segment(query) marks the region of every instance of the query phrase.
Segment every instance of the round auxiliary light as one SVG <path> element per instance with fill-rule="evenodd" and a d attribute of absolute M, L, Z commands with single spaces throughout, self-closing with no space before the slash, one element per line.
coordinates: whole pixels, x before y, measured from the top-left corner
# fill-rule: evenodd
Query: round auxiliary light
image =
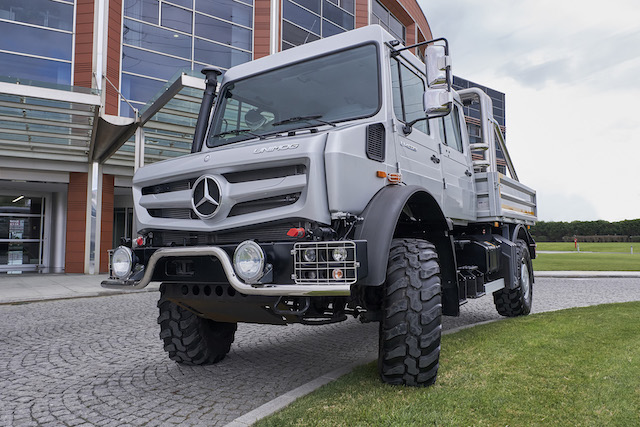
<path fill-rule="evenodd" d="M 265 255 L 260 246 L 255 241 L 244 241 L 236 248 L 233 259 L 233 265 L 237 275 L 247 283 L 255 283 L 263 276 Z"/>
<path fill-rule="evenodd" d="M 346 260 L 348 255 L 347 250 L 344 248 L 335 248 L 332 252 L 332 256 L 335 261 L 341 262 Z"/>
<path fill-rule="evenodd" d="M 337 280 L 341 280 L 344 278 L 344 274 L 342 270 L 340 269 L 335 269 L 332 271 L 332 275 L 333 279 Z"/>
<path fill-rule="evenodd" d="M 112 264 L 112 273 L 117 277 L 121 279 L 126 277 L 130 274 L 133 264 L 133 255 L 131 249 L 127 247 L 119 246 L 113 253 L 111 262 Z"/>
<path fill-rule="evenodd" d="M 303 257 L 306 262 L 315 262 L 317 258 L 316 255 L 316 250 L 314 249 L 305 249 L 303 253 Z"/>

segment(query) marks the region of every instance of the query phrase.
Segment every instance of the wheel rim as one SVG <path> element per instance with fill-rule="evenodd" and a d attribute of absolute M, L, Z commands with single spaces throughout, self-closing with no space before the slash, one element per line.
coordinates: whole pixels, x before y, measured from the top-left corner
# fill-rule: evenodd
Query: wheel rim
<path fill-rule="evenodd" d="M 522 260 L 521 269 L 521 274 L 520 281 L 523 292 L 523 299 L 528 302 L 530 297 L 531 292 L 530 279 L 530 275 L 528 266 L 525 260 Z"/>

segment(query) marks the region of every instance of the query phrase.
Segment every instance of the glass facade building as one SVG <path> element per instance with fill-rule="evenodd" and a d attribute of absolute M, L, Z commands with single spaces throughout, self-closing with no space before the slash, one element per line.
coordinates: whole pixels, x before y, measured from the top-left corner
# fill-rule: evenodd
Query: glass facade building
<path fill-rule="evenodd" d="M 1 0 L 0 5 L 0 41 L 0 76 L 24 80 L 33 80 L 56 84 L 73 85 L 72 66 L 74 39 L 75 0 Z"/>
<path fill-rule="evenodd" d="M 118 123 L 133 123 L 134 108 L 142 117 L 151 102 L 172 88 L 177 75 L 201 82 L 200 70 L 205 66 L 230 67 L 306 43 L 371 24 L 380 24 L 406 45 L 433 38 L 426 18 L 416 0 L 0 0 L 0 139 L 0 272 L 30 271 L 80 273 L 107 271 L 106 250 L 118 244 L 121 237 L 131 237 L 135 230 L 132 208 L 131 180 L 136 166 L 133 143 L 125 143 L 116 153 L 95 157 L 100 131 L 113 131 Z M 201 91 L 197 84 L 183 87 L 144 127 L 143 156 L 150 162 L 188 153 Z M 402 88 L 395 82 L 394 95 L 404 92 L 403 118 L 409 119 L 419 112 L 420 98 L 411 96 L 412 75 L 400 67 L 396 70 L 404 83 Z M 496 119 L 504 126 L 504 95 L 483 87 L 493 98 Z M 473 105 L 464 110 L 472 126 L 476 112 Z M 456 78 L 457 87 L 476 84 Z"/>
<path fill-rule="evenodd" d="M 283 50 L 306 43 L 347 31 L 355 28 L 355 0 L 282 0 L 282 41 L 281 46 Z"/>
<path fill-rule="evenodd" d="M 232 0 L 123 0 L 121 89 L 122 95 L 136 108 L 141 109 L 179 69 L 198 70 L 208 65 L 214 65 L 226 69 L 252 59 L 253 40 L 253 0 L 238 1 Z M 131 115 L 132 111 L 123 100 L 120 105 L 120 115 Z"/>

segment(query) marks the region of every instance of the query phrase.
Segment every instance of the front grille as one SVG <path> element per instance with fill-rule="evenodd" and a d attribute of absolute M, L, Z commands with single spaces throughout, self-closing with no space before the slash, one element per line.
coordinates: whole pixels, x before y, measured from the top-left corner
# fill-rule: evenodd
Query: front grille
<path fill-rule="evenodd" d="M 279 178 L 283 178 L 288 176 L 303 175 L 306 173 L 306 165 L 289 165 L 281 167 L 260 169 L 251 170 L 236 172 L 224 173 L 223 176 L 229 183 L 238 183 L 268 179 Z"/>
<path fill-rule="evenodd" d="M 300 193 L 294 193 L 281 196 L 278 196 L 250 201 L 236 204 L 232 209 L 228 215 L 229 217 L 251 213 L 286 206 L 293 204 L 300 198 Z"/>
<path fill-rule="evenodd" d="M 185 219 L 195 219 L 196 217 L 192 210 L 189 208 L 163 208 L 161 209 L 148 209 L 149 215 L 155 218 Z"/>
<path fill-rule="evenodd" d="M 196 172 L 197 176 L 142 186 L 139 204 L 153 218 L 180 221 L 188 220 L 190 222 L 181 222 L 182 227 L 188 227 L 196 221 L 214 219 L 219 223 L 228 217 L 235 217 L 283 208 L 295 204 L 303 195 L 308 184 L 308 169 L 306 165 L 297 163 L 297 164 L 267 167 L 260 165 L 257 169 L 235 170 L 226 172 L 206 171 Z M 200 215 L 193 210 L 194 203 L 199 207 Z M 270 213 L 265 212 L 265 220 L 269 220 Z M 212 216 L 214 204 L 218 212 Z M 258 165 L 244 165 L 246 169 Z M 203 194 L 206 187 L 208 194 Z"/>
<path fill-rule="evenodd" d="M 357 268 L 359 267 L 356 256 L 356 246 L 354 242 L 350 241 L 333 241 L 329 242 L 313 242 L 295 243 L 292 252 L 294 259 L 294 273 L 292 277 L 296 284 L 354 284 L 357 280 Z M 346 257 L 342 260 L 336 261 L 335 251 L 344 251 Z"/>
<path fill-rule="evenodd" d="M 245 228 L 223 232 L 195 233 L 197 232 L 180 231 L 153 230 L 153 246 L 180 246 L 203 245 L 215 245 L 237 243 L 247 240 L 254 240 L 261 243 L 279 241 L 296 240 L 296 238 L 289 237 L 286 233 L 292 228 L 302 227 L 303 223 L 295 222 L 272 225 L 262 225 L 257 227 Z"/>
<path fill-rule="evenodd" d="M 150 186 L 141 188 L 142 195 L 149 195 L 158 194 L 176 191 L 187 190 L 191 188 L 196 179 L 197 178 L 187 179 L 165 183 Z"/>

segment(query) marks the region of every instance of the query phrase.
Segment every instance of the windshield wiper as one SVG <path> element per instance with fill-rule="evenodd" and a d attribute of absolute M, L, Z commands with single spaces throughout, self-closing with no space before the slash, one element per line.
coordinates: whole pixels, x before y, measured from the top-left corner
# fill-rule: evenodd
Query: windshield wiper
<path fill-rule="evenodd" d="M 330 125 L 334 127 L 337 126 L 333 123 L 328 121 L 321 120 L 322 115 L 310 115 L 308 116 L 299 116 L 293 117 L 276 122 L 275 122 L 270 125 L 274 126 L 278 126 L 291 123 L 316 121 L 322 124 Z"/>
<path fill-rule="evenodd" d="M 214 135 L 211 137 L 221 137 L 227 135 L 233 134 L 237 136 L 241 134 L 247 134 L 261 139 L 265 139 L 264 135 L 261 135 L 251 132 L 251 129 L 236 129 L 238 130 L 234 130 L 222 132 Z"/>

